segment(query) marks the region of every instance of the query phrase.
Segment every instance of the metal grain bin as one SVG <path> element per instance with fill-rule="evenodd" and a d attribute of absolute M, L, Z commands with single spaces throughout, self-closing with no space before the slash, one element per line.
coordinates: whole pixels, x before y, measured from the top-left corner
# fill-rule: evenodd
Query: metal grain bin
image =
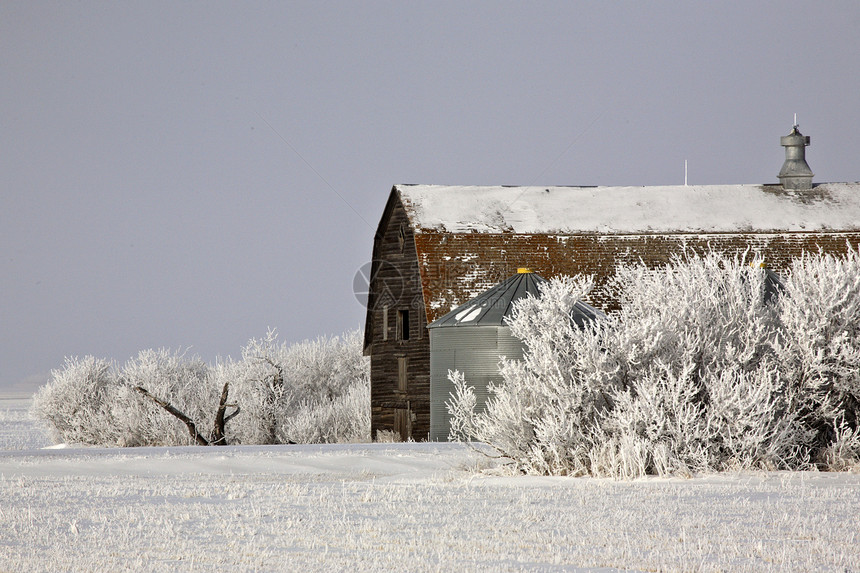
<path fill-rule="evenodd" d="M 511 315 L 513 302 L 529 295 L 539 296 L 539 285 L 546 280 L 527 269 L 519 269 L 518 274 L 509 278 L 448 313 L 428 326 L 430 338 L 430 441 L 447 441 L 450 429 L 449 416 L 445 405 L 454 389 L 448 378 L 448 370 L 458 370 L 463 373 L 468 384 L 475 387 L 478 411 L 485 409 L 490 382 L 500 382 L 499 363 L 501 357 L 520 360 L 523 356 L 523 344 L 511 332 L 504 319 Z M 579 325 L 584 320 L 592 320 L 603 313 L 583 303 L 578 303 L 574 318 Z"/>

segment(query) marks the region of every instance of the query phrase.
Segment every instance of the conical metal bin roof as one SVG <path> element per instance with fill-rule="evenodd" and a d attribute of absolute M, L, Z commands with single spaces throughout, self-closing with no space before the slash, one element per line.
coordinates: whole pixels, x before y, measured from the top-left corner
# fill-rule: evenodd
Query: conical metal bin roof
<path fill-rule="evenodd" d="M 774 298 L 778 296 L 785 290 L 785 286 L 780 276 L 776 273 L 769 269 L 765 268 L 764 293 L 764 301 L 767 303 L 771 302 Z"/>
<path fill-rule="evenodd" d="M 544 278 L 532 272 L 519 272 L 443 316 L 426 327 L 429 328 L 492 326 L 507 326 L 505 318 L 511 316 L 514 302 L 531 294 L 536 297 L 540 296 L 539 285 L 546 282 Z M 599 310 L 581 301 L 576 303 L 572 313 L 573 319 L 579 327 L 605 315 Z"/>

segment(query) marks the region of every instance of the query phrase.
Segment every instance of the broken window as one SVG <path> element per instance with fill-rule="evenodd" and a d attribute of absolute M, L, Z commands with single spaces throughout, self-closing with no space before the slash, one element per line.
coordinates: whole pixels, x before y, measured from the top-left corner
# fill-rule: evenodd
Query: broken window
<path fill-rule="evenodd" d="M 398 310 L 397 321 L 397 336 L 399 340 L 409 340 L 410 336 L 409 314 L 409 310 Z"/>

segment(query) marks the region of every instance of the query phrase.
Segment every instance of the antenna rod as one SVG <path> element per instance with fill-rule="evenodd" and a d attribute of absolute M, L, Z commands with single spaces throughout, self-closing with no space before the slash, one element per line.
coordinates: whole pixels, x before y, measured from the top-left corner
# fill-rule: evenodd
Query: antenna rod
<path fill-rule="evenodd" d="M 794 127 L 797 127 L 797 115 L 798 114 L 794 113 Z"/>

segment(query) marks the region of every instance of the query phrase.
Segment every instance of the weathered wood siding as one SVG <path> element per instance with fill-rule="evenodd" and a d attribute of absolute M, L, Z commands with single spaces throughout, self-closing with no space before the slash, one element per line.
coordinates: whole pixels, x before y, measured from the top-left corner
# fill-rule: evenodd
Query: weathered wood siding
<path fill-rule="evenodd" d="M 413 232 L 400 201 L 392 200 L 387 207 L 374 243 L 374 267 L 371 280 L 366 330 L 365 350 L 371 357 L 371 430 L 374 438 L 378 430 L 398 431 L 403 439 L 425 440 L 429 434 L 430 410 L 429 336 L 426 330 L 426 318 Z M 408 338 L 403 336 L 399 311 L 409 311 Z M 401 381 L 405 369 L 405 391 Z"/>

